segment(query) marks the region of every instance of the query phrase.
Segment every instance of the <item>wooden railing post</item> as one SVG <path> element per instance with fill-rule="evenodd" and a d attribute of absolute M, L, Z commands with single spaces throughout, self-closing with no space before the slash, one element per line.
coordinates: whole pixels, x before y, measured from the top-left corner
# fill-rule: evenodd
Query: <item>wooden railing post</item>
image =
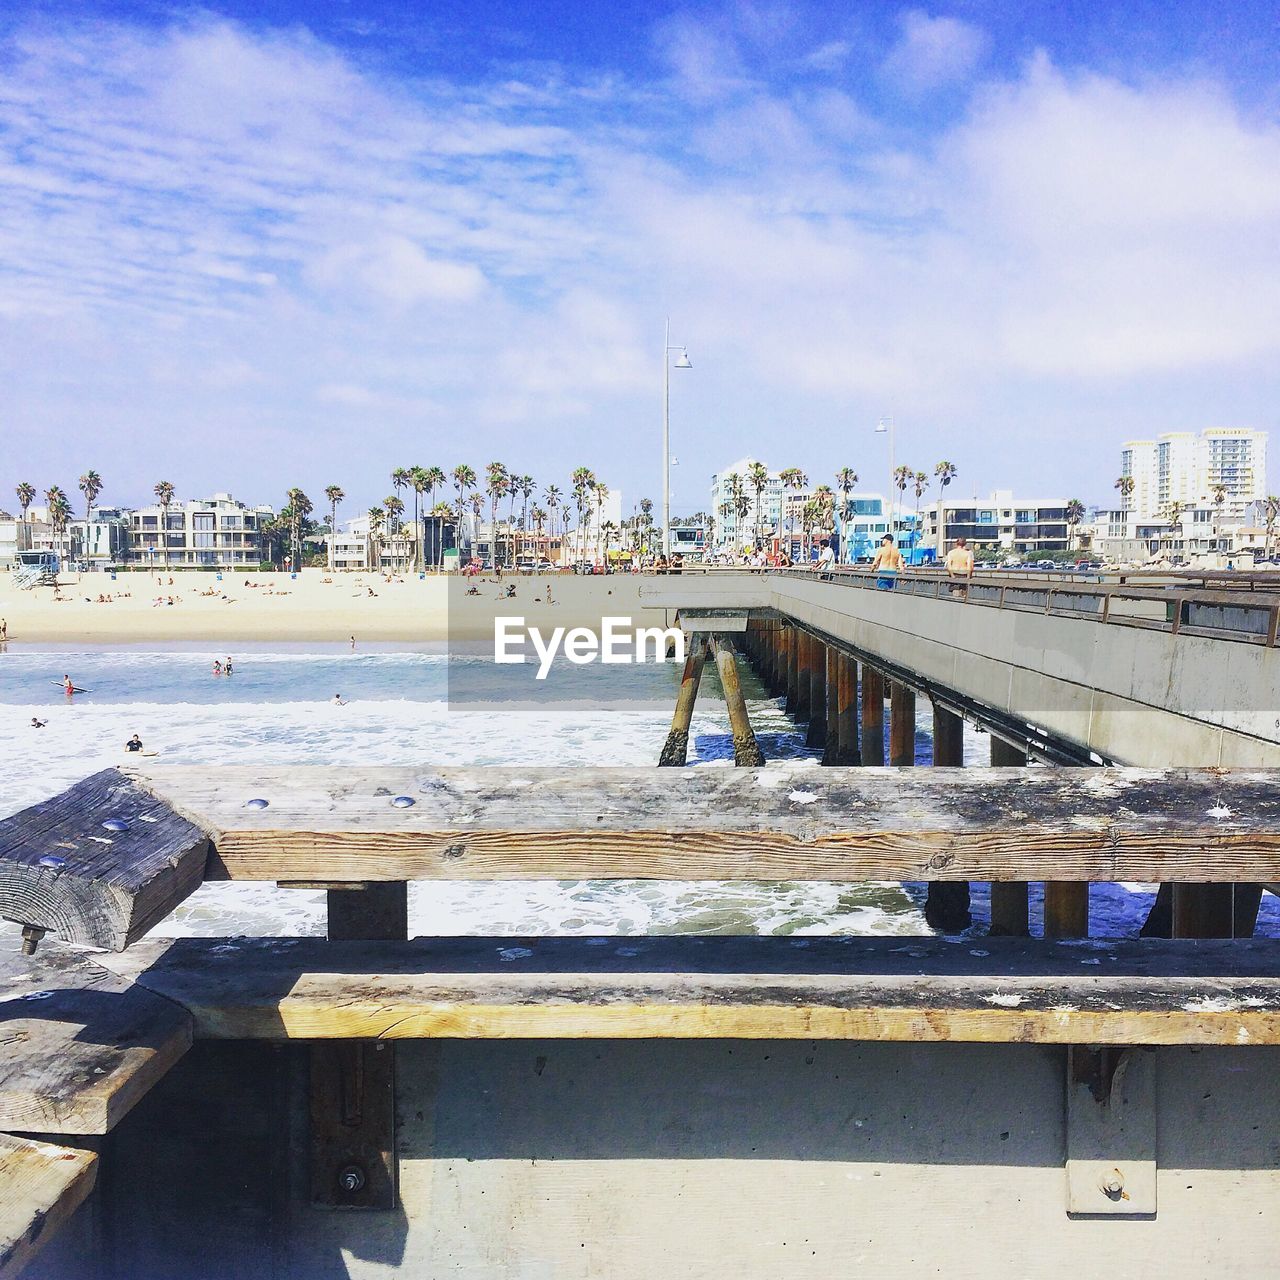
<path fill-rule="evenodd" d="M 1029 895 L 1027 882 L 992 881 L 990 885 L 990 933 L 999 936 L 1029 936 Z M 1018 767 L 1027 765 L 1027 753 L 1024 747 L 1014 745 L 992 734 L 990 738 L 990 762 L 993 767 Z"/>
<path fill-rule="evenodd" d="M 970 900 L 970 887 L 968 881 L 935 881 L 929 883 L 925 908 L 926 922 L 932 927 L 947 933 L 960 932 L 971 924 Z M 933 706 L 933 766 L 938 767 L 963 767 L 963 720 L 960 716 L 935 702 Z"/>

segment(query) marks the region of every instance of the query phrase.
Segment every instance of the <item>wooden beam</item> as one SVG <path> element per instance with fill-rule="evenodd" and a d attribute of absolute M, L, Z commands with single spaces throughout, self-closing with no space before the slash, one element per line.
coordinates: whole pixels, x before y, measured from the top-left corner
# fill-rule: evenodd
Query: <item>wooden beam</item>
<path fill-rule="evenodd" d="M 959 933 L 971 925 L 970 888 L 968 881 L 929 881 L 925 909 L 926 923 L 945 933 Z M 963 721 L 960 716 L 935 702 L 933 706 L 933 766 L 958 769 L 963 767 Z"/>
<path fill-rule="evenodd" d="M 796 630 L 797 644 L 796 692 L 793 716 L 798 721 L 808 722 L 811 712 L 812 688 L 812 672 L 816 642 L 812 634 L 803 630 Z"/>
<path fill-rule="evenodd" d="M 94 1188 L 99 1158 L 91 1151 L 69 1148 L 0 1132 L 0 1280 L 19 1276 L 49 1241 L 53 1239 Z"/>
<path fill-rule="evenodd" d="M 889 764 L 900 768 L 915 765 L 916 706 L 916 696 L 914 691 L 897 681 L 890 681 L 890 748 Z"/>
<path fill-rule="evenodd" d="M 192 1012 L 199 1036 L 236 1039 L 503 1038 L 768 1038 L 1118 1044 L 1280 1044 L 1280 953 L 1269 941 L 1118 942 L 1101 949 L 1032 939 L 986 939 L 978 952 L 934 938 L 813 938 L 733 937 L 627 937 L 612 938 L 421 938 L 398 944 L 330 943 L 315 939 L 151 942 L 109 962 Z"/>
<path fill-rule="evenodd" d="M 843 656 L 835 646 L 828 644 L 825 648 L 825 703 L 824 750 L 822 758 L 822 765 L 832 766 L 847 763 L 842 756 L 840 737 L 841 729 L 839 717 L 841 668 Z"/>
<path fill-rule="evenodd" d="M 187 1051 L 192 1041 L 191 1017 L 181 1008 L 115 976 L 84 954 L 50 941 L 34 957 L 9 952 L 0 957 L 0 1129 L 28 1132 L 85 1135 L 104 1134 L 114 1127 Z"/>
<path fill-rule="evenodd" d="M 786 626 L 785 631 L 786 666 L 785 671 L 785 713 L 794 717 L 797 712 L 800 676 L 800 656 L 803 634 L 796 626 Z"/>
<path fill-rule="evenodd" d="M 837 667 L 838 671 L 836 709 L 838 756 L 834 763 L 842 765 L 857 765 L 862 764 L 859 741 L 859 717 L 857 691 L 858 685 L 857 662 L 851 655 L 837 650 Z"/>
<path fill-rule="evenodd" d="M 1233 884 L 1176 884 L 1172 885 L 1172 936 L 1176 938 L 1231 938 L 1235 931 L 1234 888 Z"/>
<path fill-rule="evenodd" d="M 658 761 L 659 767 L 683 767 L 686 763 L 691 720 L 707 654 L 707 640 L 702 635 L 693 636 L 688 648 L 671 726 Z"/>
<path fill-rule="evenodd" d="M 733 739 L 735 765 L 741 767 L 757 767 L 764 765 L 764 758 L 751 726 L 739 679 L 733 643 L 727 636 L 716 634 L 712 641 L 717 669 L 727 707 Z"/>
<path fill-rule="evenodd" d="M 203 880 L 209 845 L 206 834 L 120 770 L 106 768 L 62 793 L 0 822 L 0 917 L 29 927 L 32 944 L 46 931 L 53 931 L 67 941 L 118 950 L 138 939 L 195 890 Z"/>
<path fill-rule="evenodd" d="M 765 771 L 608 768 L 483 768 L 171 766 L 152 770 L 148 785 L 213 833 L 212 878 L 341 882 L 420 879 L 573 879 L 608 878 L 781 880 L 1099 880 L 1216 882 L 1228 878 L 1266 883 L 1280 881 L 1280 790 L 1272 774 L 1262 770 L 967 769 L 960 786 L 949 771 L 775 768 Z M 248 798 L 268 799 L 266 809 L 245 808 Z M 414 798 L 413 807 L 396 808 L 393 796 Z"/>
<path fill-rule="evenodd" d="M 861 751 L 863 766 L 883 766 L 885 762 L 884 719 L 884 679 L 881 673 L 864 661 L 861 666 L 861 690 L 860 694 L 862 741 Z"/>
<path fill-rule="evenodd" d="M 1044 882 L 1043 921 L 1045 939 L 1066 939 L 1087 937 L 1089 929 L 1088 896 L 1088 882 L 1052 880 Z"/>
<path fill-rule="evenodd" d="M 990 933 L 997 936 L 1029 936 L 1029 888 L 1026 882 L 995 882 L 990 883 Z M 990 737 L 990 763 L 994 768 L 1026 767 L 1028 756 L 1025 746 L 1016 746 L 993 734 Z"/>

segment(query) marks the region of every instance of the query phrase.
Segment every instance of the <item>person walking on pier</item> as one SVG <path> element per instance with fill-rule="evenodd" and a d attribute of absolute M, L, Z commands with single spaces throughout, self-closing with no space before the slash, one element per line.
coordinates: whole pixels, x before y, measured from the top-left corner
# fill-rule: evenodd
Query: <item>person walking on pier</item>
<path fill-rule="evenodd" d="M 893 590 L 897 574 L 902 571 L 904 565 L 903 556 L 896 546 L 892 534 L 885 534 L 873 560 L 871 568 L 877 574 L 876 587 L 882 590 Z"/>
<path fill-rule="evenodd" d="M 972 579 L 974 571 L 974 557 L 964 537 L 960 537 L 953 548 L 945 556 L 945 569 L 951 579 L 950 590 L 953 595 L 964 595 L 967 591 L 968 581 Z"/>

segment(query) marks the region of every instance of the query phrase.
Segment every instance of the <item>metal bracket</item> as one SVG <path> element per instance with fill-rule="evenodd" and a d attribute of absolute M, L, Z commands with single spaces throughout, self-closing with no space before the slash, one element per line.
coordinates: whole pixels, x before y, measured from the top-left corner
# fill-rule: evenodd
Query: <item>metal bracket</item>
<path fill-rule="evenodd" d="M 1066 1161 L 1067 1213 L 1074 1215 L 1156 1215 L 1156 1121 L 1155 1078 L 1157 1055 L 1152 1051 L 1133 1048 L 1069 1046 L 1067 1060 L 1066 1105 Z"/>
<path fill-rule="evenodd" d="M 387 1042 L 352 1040 L 315 1042 L 310 1049 L 310 1163 L 312 1203 L 317 1206 L 350 1209 L 394 1209 L 397 1205 L 395 1138 L 395 1046 Z"/>

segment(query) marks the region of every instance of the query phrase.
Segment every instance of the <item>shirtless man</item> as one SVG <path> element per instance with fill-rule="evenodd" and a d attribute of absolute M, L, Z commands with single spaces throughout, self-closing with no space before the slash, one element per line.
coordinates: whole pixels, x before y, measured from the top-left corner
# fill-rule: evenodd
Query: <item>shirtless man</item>
<path fill-rule="evenodd" d="M 967 581 L 972 578 L 974 571 L 974 557 L 972 551 L 968 548 L 966 538 L 960 537 L 953 548 L 945 556 L 945 570 L 952 580 L 950 590 L 953 595 L 961 595 L 965 592 Z"/>
<path fill-rule="evenodd" d="M 903 556 L 896 546 L 892 535 L 885 534 L 872 562 L 872 571 L 879 574 L 876 581 L 877 589 L 892 590 L 898 573 L 902 571 L 904 564 Z"/>

